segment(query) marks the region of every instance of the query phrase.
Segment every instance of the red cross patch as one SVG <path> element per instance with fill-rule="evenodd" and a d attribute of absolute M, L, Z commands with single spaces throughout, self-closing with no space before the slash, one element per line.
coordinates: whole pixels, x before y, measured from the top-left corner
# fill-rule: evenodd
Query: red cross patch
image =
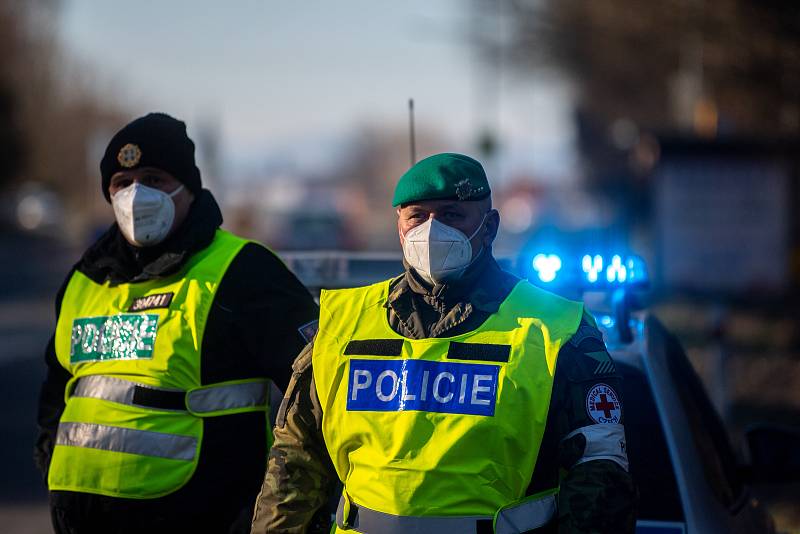
<path fill-rule="evenodd" d="M 621 406 L 616 392 L 610 386 L 600 383 L 592 387 L 589 391 L 586 398 L 586 409 L 589 416 L 595 423 L 606 424 L 615 424 L 620 422 L 621 418 Z"/>

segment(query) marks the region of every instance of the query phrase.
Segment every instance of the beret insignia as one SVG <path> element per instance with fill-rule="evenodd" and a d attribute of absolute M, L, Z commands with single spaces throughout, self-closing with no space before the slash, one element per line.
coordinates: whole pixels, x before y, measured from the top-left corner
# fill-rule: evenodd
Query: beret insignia
<path fill-rule="evenodd" d="M 121 148 L 117 156 L 117 160 L 122 167 L 131 168 L 135 166 L 140 162 L 142 154 L 141 150 L 136 144 L 128 143 Z"/>
<path fill-rule="evenodd" d="M 456 184 L 455 187 L 456 196 L 457 196 L 459 200 L 466 200 L 470 198 L 476 191 L 472 184 L 466 179 L 463 179 Z"/>

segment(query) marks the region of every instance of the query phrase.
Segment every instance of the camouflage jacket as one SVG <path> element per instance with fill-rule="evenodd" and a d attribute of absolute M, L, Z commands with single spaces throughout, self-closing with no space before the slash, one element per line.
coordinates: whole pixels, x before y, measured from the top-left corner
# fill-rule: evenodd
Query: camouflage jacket
<path fill-rule="evenodd" d="M 621 381 L 592 318 L 585 314 L 578 331 L 559 353 L 547 423 L 529 494 L 560 484 L 558 523 L 549 527 L 552 533 L 624 533 L 634 531 L 636 491 L 629 473 L 619 464 L 607 459 L 584 460 L 585 439 L 581 434 L 565 439 L 574 430 L 596 423 L 587 409 L 587 401 L 594 387 L 602 383 L 620 392 Z M 293 365 L 293 375 L 279 411 L 268 468 L 256 506 L 252 524 L 252 534 L 277 533 L 327 532 L 341 486 L 327 451 L 321 431 L 322 411 L 314 384 L 312 369 L 313 342 L 306 346 Z M 495 312 L 517 282 L 518 278 L 501 270 L 488 253 L 455 284 L 427 287 L 411 269 L 393 282 L 386 305 L 389 322 L 398 333 L 410 338 L 449 337 L 475 329 L 491 314 Z"/>

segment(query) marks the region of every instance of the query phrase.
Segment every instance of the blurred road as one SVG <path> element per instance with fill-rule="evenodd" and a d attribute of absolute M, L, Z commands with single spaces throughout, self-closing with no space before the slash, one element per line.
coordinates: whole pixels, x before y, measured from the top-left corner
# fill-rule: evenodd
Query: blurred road
<path fill-rule="evenodd" d="M 53 299 L 69 268 L 76 258 L 76 253 L 55 241 L 45 238 L 33 238 L 27 235 L 0 233 L 0 417 L 3 422 L 3 437 L 0 441 L 0 473 L 0 530 L 11 533 L 30 534 L 50 532 L 44 484 L 32 461 L 32 449 L 36 434 L 36 409 L 39 387 L 44 375 L 43 349 L 55 325 Z"/>

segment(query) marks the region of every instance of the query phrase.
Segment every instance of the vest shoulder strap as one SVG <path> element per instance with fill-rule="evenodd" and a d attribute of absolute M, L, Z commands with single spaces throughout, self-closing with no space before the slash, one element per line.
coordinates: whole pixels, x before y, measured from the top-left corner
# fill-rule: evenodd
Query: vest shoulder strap
<path fill-rule="evenodd" d="M 185 273 L 201 265 L 208 259 L 214 258 L 217 261 L 205 262 L 213 269 L 218 270 L 220 266 L 221 262 L 226 270 L 227 266 L 244 246 L 251 241 L 242 238 L 222 229 L 217 229 L 213 240 L 206 248 L 195 253 L 189 260 L 184 269 Z"/>
<path fill-rule="evenodd" d="M 535 286 L 526 280 L 521 280 L 501 306 L 498 312 L 506 315 L 510 315 L 516 318 L 531 318 L 544 319 L 553 326 L 559 325 L 561 330 L 576 332 L 580 323 L 584 308 L 584 303 L 570 300 Z"/>
<path fill-rule="evenodd" d="M 375 283 L 370 285 L 351 288 L 321 290 L 320 305 L 334 306 L 343 301 L 350 301 L 355 300 L 361 302 L 362 306 L 369 306 L 381 303 L 387 296 L 389 286 L 391 279 Z"/>
<path fill-rule="evenodd" d="M 383 305 L 388 295 L 391 279 L 366 286 L 352 288 L 329 290 L 322 290 L 320 297 L 320 317 L 319 330 L 335 336 L 351 332 L 355 324 L 354 320 L 368 310 Z"/>

